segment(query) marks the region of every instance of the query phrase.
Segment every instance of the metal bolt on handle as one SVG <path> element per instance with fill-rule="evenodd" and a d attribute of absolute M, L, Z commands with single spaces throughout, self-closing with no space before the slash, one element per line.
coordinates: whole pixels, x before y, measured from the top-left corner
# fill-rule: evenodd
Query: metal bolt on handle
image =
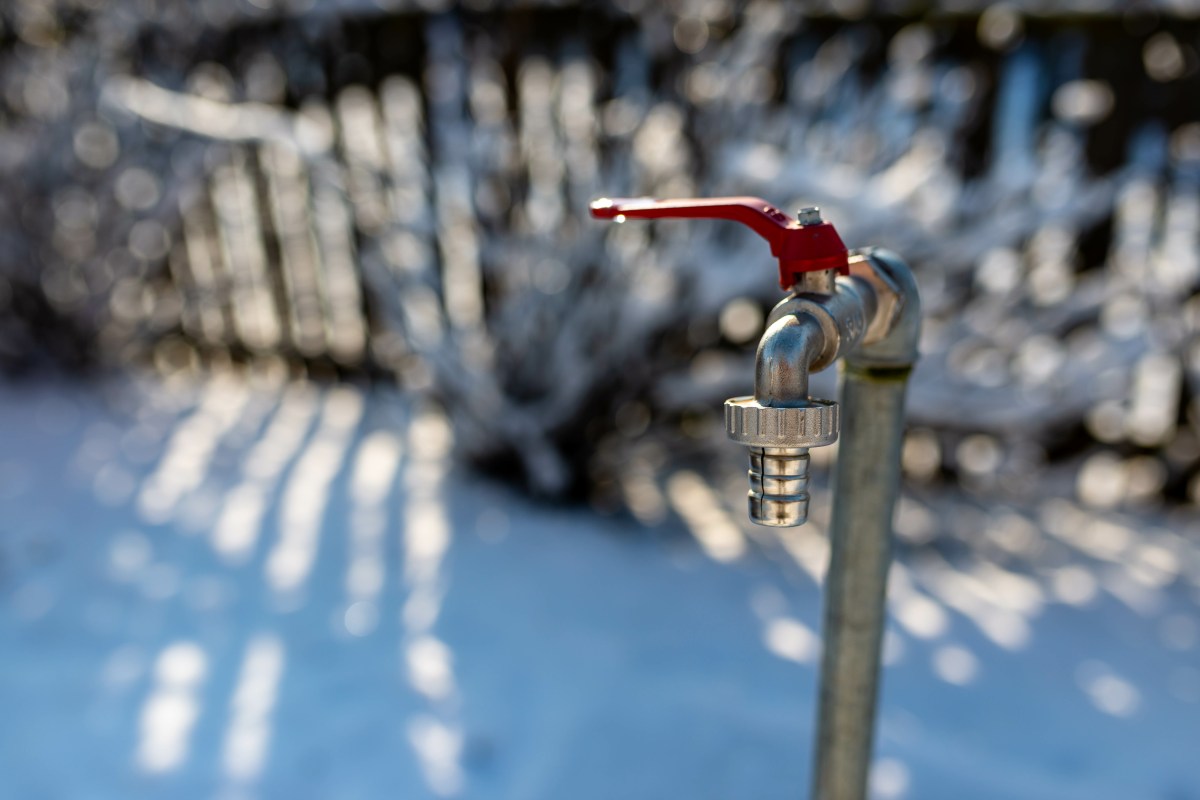
<path fill-rule="evenodd" d="M 812 225 L 821 224 L 823 220 L 820 213 L 820 208 L 814 206 L 801 208 L 798 213 L 798 222 L 802 225 Z"/>

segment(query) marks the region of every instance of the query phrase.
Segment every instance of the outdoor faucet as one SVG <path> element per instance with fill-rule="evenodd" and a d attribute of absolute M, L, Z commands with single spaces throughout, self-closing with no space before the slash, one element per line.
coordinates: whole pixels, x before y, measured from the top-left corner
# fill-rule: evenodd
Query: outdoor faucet
<path fill-rule="evenodd" d="M 813 800 L 864 800 L 872 747 L 888 569 L 891 557 L 891 524 L 899 483 L 906 383 L 916 359 L 921 315 L 917 286 L 910 270 L 896 255 L 878 248 L 850 251 L 816 207 L 803 208 L 794 220 L 762 199 L 747 196 L 703 199 L 598 199 L 590 205 L 592 216 L 603 219 L 705 218 L 739 221 L 766 239 L 779 267 L 779 287 L 788 294 L 772 309 L 756 353 L 753 395 L 730 398 L 724 405 L 728 437 L 750 448 L 748 515 L 757 524 L 778 527 L 802 525 L 807 519 L 809 448 L 834 444 L 846 423 L 837 458 L 830 532 L 830 562 L 825 583 L 824 641 Z M 809 396 L 809 375 L 840 361 L 843 365 L 841 403 Z"/>

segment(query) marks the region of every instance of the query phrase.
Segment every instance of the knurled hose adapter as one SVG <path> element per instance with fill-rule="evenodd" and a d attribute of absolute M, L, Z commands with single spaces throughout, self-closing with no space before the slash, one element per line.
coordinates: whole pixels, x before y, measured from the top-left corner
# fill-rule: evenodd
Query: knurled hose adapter
<path fill-rule="evenodd" d="M 801 526 L 807 519 L 809 504 L 808 482 L 809 448 L 830 445 L 838 439 L 839 415 L 837 402 L 809 399 L 801 404 L 786 406 L 764 406 L 752 396 L 731 398 L 725 402 L 726 431 L 730 439 L 745 445 L 750 449 L 748 508 L 751 519 L 757 524 L 774 527 Z"/>

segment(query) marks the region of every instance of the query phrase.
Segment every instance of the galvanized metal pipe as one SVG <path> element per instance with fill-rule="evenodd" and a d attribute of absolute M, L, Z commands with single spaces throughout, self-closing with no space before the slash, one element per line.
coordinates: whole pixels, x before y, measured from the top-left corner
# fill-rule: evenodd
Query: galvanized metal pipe
<path fill-rule="evenodd" d="M 861 800 L 865 798 L 872 751 L 882 638 L 886 614 L 885 603 L 887 574 L 891 559 L 892 514 L 898 492 L 907 368 L 858 368 L 848 365 L 843 375 L 842 412 L 846 421 L 840 442 L 835 476 L 830 561 L 825 590 L 824 648 L 820 694 L 814 800 Z"/>
<path fill-rule="evenodd" d="M 886 616 L 886 582 L 892 554 L 892 517 L 900 485 L 901 453 L 907 380 L 917 356 L 921 312 L 917 288 L 910 270 L 900 259 L 887 251 L 875 250 L 867 253 L 872 274 L 892 287 L 898 305 L 887 334 L 847 355 L 844 364 L 841 404 L 844 423 L 834 481 L 830 563 L 825 588 L 824 645 L 819 702 L 813 800 L 864 800 L 867 794 L 878 692 L 882 640 Z"/>

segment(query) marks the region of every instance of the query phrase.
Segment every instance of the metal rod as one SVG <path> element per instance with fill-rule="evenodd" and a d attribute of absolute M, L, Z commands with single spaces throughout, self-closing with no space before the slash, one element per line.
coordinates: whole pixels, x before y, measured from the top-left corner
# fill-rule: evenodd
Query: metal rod
<path fill-rule="evenodd" d="M 864 800 L 867 795 L 877 703 L 882 639 L 886 616 L 886 584 L 892 553 L 892 519 L 900 483 L 905 394 L 909 375 L 917 359 L 921 322 L 920 298 L 914 276 L 901 259 L 886 250 L 872 248 L 851 272 L 886 290 L 890 317 L 886 335 L 871 339 L 848 354 L 844 362 L 841 400 L 844 423 L 834 481 L 830 563 L 825 588 L 824 646 L 820 690 L 812 800 Z"/>
<path fill-rule="evenodd" d="M 843 376 L 842 406 L 845 424 L 838 452 L 831 530 L 831 558 L 825 586 L 824 649 L 820 690 L 814 800 L 862 800 L 866 797 L 878 688 L 882 636 L 885 622 L 886 579 L 891 559 L 892 516 L 900 479 L 900 452 L 904 421 L 904 403 L 909 367 L 863 367 L 848 363 Z"/>

